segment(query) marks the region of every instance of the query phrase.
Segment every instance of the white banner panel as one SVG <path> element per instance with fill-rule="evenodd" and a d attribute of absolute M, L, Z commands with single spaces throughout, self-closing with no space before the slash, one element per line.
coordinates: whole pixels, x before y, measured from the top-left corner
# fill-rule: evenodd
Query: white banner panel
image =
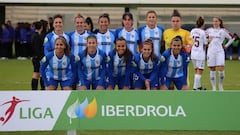
<path fill-rule="evenodd" d="M 16 130 L 17 131 L 21 130 L 25 131 L 30 130 L 52 130 L 53 127 L 60 114 L 62 109 L 68 98 L 71 91 L 61 91 L 63 92 L 55 91 L 48 91 L 46 94 L 46 91 L 8 91 L 2 92 L 1 90 L 0 95 L 0 131 L 12 131 Z"/>

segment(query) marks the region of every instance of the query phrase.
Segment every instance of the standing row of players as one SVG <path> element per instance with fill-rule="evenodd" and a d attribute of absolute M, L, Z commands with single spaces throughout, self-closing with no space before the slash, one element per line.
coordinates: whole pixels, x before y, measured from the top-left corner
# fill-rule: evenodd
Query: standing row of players
<path fill-rule="evenodd" d="M 45 85 L 47 89 L 56 89 L 58 82 L 65 82 L 67 79 L 67 87 L 65 88 L 65 83 L 61 85 L 63 89 L 73 89 L 70 84 L 78 83 L 78 89 L 99 89 L 114 88 L 114 83 L 127 82 L 128 85 L 119 85 L 119 88 L 152 89 L 159 89 L 159 84 L 161 84 L 161 89 L 170 89 L 170 82 L 174 82 L 178 90 L 179 89 L 188 89 L 187 79 L 187 70 L 189 59 L 188 54 L 190 51 L 190 47 L 194 44 L 192 53 L 197 50 L 200 55 L 205 55 L 205 50 L 203 53 L 198 50 L 204 50 L 204 48 L 201 44 L 202 40 L 193 33 L 191 36 L 188 31 L 181 29 L 181 16 L 177 10 L 174 10 L 171 18 L 172 28 L 164 30 L 162 26 L 157 26 L 157 15 L 155 11 L 149 11 L 146 15 L 147 24 L 141 27 L 137 30 L 133 28 L 133 17 L 131 13 L 124 13 L 122 19 L 123 27 L 117 29 L 115 33 L 110 31 L 108 27 L 110 23 L 110 19 L 107 13 L 100 16 L 98 21 L 99 27 L 99 31 L 92 36 L 91 32 L 85 30 L 83 26 L 85 21 L 83 16 L 79 15 L 74 19 L 76 30 L 69 34 L 63 32 L 63 17 L 57 14 L 54 18 L 54 30 L 46 36 L 44 43 L 44 52 L 45 56 L 42 61 L 41 74 L 45 81 Z M 226 46 L 227 47 L 231 42 L 233 40 L 221 26 L 222 23 L 220 18 L 214 17 L 217 22 L 216 28 L 213 22 L 213 30 L 208 29 L 209 47 L 216 46 L 221 52 L 222 44 L 221 39 L 227 38 L 230 39 Z M 221 69 L 219 73 L 221 79 L 220 83 L 223 83 L 224 73 L 224 56 L 220 63 L 219 61 L 219 57 L 213 56 L 211 58 L 215 57 L 218 60 L 210 60 L 210 54 L 209 56 L 209 60 L 211 71 L 210 73 L 213 90 L 216 90 L 216 85 L 214 89 L 214 73 L 217 67 Z M 126 45 L 126 49 L 132 52 L 127 55 L 134 57 L 127 60 L 132 60 L 130 69 L 127 66 L 127 62 L 117 50 L 118 46 L 116 40 L 123 39 Z M 194 85 L 194 89 L 201 89 L 201 84 L 200 82 L 201 74 L 198 70 L 202 71 L 205 58 L 199 61 L 199 56 L 194 64 L 196 71 Z M 65 42 L 69 45 L 73 57 L 64 53 L 59 56 L 57 55 L 58 46 L 64 46 Z M 131 81 L 120 78 L 114 80 L 114 78 L 118 73 L 126 76 Z M 73 75 L 70 77 L 66 77 L 69 67 L 72 70 L 69 74 Z M 58 38 L 63 39 L 61 44 L 58 44 Z M 107 73 L 100 74 L 99 70 L 105 72 L 107 68 Z M 165 52 L 161 55 L 161 48 L 164 48 Z M 213 50 L 215 54 L 220 54 L 214 50 Z M 199 37 L 199 32 L 195 32 Z M 78 71 L 78 76 L 76 76 L 76 71 Z M 204 25 L 204 19 L 201 25 Z M 218 88 L 222 90 L 224 88 L 220 87 Z M 114 52 L 114 56 L 110 55 Z M 111 59 L 113 63 L 111 67 Z M 73 62 L 71 66 L 69 62 Z M 204 45 L 207 44 L 204 40 Z M 198 29 L 200 32 L 200 25 Z M 94 80 L 95 74 L 97 76 Z M 113 45 L 116 42 L 116 46 Z M 74 70 L 76 65 L 76 70 Z"/>

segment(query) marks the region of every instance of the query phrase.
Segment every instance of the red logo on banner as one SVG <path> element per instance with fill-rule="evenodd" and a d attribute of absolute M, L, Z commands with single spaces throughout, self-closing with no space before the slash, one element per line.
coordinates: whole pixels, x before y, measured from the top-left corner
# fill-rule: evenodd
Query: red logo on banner
<path fill-rule="evenodd" d="M 4 116 L 0 116 L 0 122 L 2 122 L 2 125 L 6 124 L 11 118 L 13 114 L 18 103 L 26 101 L 30 101 L 28 100 L 21 100 L 17 98 L 14 96 L 13 95 L 12 100 L 5 102 L 2 104 L 0 105 L 2 106 L 7 104 L 11 104 L 10 105 L 6 111 L 5 112 Z"/>

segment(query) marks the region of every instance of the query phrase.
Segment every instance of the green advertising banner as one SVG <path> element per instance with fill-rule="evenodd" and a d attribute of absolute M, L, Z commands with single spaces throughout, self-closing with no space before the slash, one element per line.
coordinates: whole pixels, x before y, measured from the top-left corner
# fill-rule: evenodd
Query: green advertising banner
<path fill-rule="evenodd" d="M 217 91 L 73 91 L 69 96 L 52 130 L 67 130 L 71 129 L 84 130 L 240 130 L 240 92 L 234 91 L 225 91 L 221 92 Z"/>

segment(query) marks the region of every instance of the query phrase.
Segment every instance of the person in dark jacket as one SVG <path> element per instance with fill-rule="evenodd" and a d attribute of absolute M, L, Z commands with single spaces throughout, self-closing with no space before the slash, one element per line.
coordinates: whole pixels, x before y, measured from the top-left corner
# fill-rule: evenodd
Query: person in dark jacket
<path fill-rule="evenodd" d="M 33 53 L 32 61 L 34 72 L 33 72 L 31 84 L 32 90 L 37 90 L 38 88 L 38 81 L 40 77 L 41 90 L 44 90 L 44 83 L 41 77 L 40 76 L 39 70 L 40 68 L 40 62 L 44 55 L 44 50 L 43 46 L 44 38 L 41 33 L 42 33 L 43 27 L 42 23 L 38 21 L 34 23 L 35 30 L 34 34 L 33 34 L 31 39 L 32 47 L 32 55 Z"/>

